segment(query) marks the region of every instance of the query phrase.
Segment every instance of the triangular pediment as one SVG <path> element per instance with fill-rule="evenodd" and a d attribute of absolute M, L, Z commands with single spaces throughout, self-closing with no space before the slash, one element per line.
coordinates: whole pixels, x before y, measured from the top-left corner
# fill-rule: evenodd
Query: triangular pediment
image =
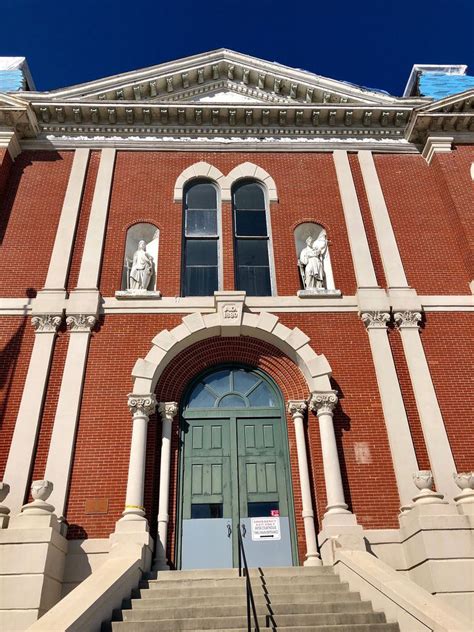
<path fill-rule="evenodd" d="M 472 113 L 474 110 L 474 89 L 470 89 L 463 92 L 443 98 L 432 103 L 423 106 L 417 110 L 418 112 L 433 113 Z"/>
<path fill-rule="evenodd" d="M 307 105 L 318 104 L 390 105 L 399 100 L 385 93 L 367 89 L 344 82 L 330 79 L 302 70 L 291 68 L 225 49 L 209 52 L 147 68 L 45 93 L 30 93 L 28 100 L 47 97 L 55 101 L 76 101 L 179 102 L 183 103 L 212 102 L 220 94 L 225 103 L 230 103 L 231 96 L 235 93 L 235 103 L 244 102 L 248 99 L 254 103 L 295 104 Z"/>

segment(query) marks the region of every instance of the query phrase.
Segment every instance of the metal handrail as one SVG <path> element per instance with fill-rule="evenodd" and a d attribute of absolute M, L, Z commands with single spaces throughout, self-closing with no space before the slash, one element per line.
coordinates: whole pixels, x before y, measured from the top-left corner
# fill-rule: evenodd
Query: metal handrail
<path fill-rule="evenodd" d="M 243 571 L 246 579 L 247 616 L 247 628 L 248 632 L 252 632 L 252 628 L 251 615 L 253 615 L 254 627 L 255 632 L 260 632 L 257 614 L 254 599 L 245 552 L 243 542 L 241 528 L 245 529 L 245 525 L 238 524 L 238 531 L 239 555 L 239 577 L 242 577 L 242 573 Z"/>

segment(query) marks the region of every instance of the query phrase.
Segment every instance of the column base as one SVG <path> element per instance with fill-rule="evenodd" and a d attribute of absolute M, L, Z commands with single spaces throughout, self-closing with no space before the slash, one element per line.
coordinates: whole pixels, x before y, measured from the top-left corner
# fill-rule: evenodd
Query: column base
<path fill-rule="evenodd" d="M 125 508 L 119 521 L 120 522 L 137 521 L 135 522 L 143 521 L 147 522 L 144 510 L 138 507 L 128 507 L 130 508 Z"/>
<path fill-rule="evenodd" d="M 310 555 L 306 557 L 308 558 L 303 562 L 303 566 L 306 567 L 311 567 L 322 566 L 322 561 L 319 555 L 315 554 L 314 555 Z"/>
<path fill-rule="evenodd" d="M 318 536 L 318 540 L 320 547 L 321 557 L 324 565 L 333 565 L 335 562 L 336 551 L 339 549 L 366 551 L 366 547 L 363 532 L 363 527 L 357 524 L 357 520 L 355 515 L 351 513 L 339 514 L 325 515 L 322 522 L 322 529 Z"/>

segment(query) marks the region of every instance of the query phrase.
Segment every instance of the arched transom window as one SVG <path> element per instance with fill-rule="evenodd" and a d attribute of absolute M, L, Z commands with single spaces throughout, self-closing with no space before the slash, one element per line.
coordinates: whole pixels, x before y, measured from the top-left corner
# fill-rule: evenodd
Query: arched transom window
<path fill-rule="evenodd" d="M 184 235 L 182 289 L 183 296 L 209 296 L 219 289 L 218 255 L 219 241 L 219 226 L 217 189 L 213 183 L 201 180 L 192 182 L 185 191 L 184 204 Z"/>
<path fill-rule="evenodd" d="M 196 384 L 190 393 L 187 404 L 186 409 L 207 408 L 227 408 L 278 407 L 277 398 L 269 385 L 259 374 L 243 368 L 219 370 L 207 375 Z"/>
<path fill-rule="evenodd" d="M 234 187 L 232 196 L 234 217 L 235 271 L 235 286 L 237 290 L 245 290 L 249 296 L 270 296 L 272 292 L 269 256 L 269 228 L 267 224 L 267 217 L 265 195 L 262 184 L 253 181 L 245 180 L 240 182 Z"/>

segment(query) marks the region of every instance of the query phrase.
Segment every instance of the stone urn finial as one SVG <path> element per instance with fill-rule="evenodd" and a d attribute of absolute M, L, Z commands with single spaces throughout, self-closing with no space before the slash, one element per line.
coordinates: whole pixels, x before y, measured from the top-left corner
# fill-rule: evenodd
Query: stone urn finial
<path fill-rule="evenodd" d="M 4 482 L 0 482 L 0 516 L 5 516 L 9 514 L 10 513 L 10 509 L 6 506 L 2 504 L 8 494 L 10 490 L 10 486 L 6 483 Z"/>
<path fill-rule="evenodd" d="M 41 515 L 52 514 L 54 511 L 54 506 L 46 502 L 53 490 L 53 482 L 46 480 L 39 480 L 33 482 L 31 486 L 31 494 L 34 500 L 30 503 L 27 504 L 22 507 L 22 513 L 30 515 Z"/>
<path fill-rule="evenodd" d="M 421 470 L 413 474 L 413 479 L 415 486 L 421 491 L 413 499 L 414 504 L 436 504 L 443 503 L 444 495 L 433 491 L 432 488 L 434 482 L 432 472 L 428 470 Z"/>
<path fill-rule="evenodd" d="M 467 472 L 455 473 L 454 472 L 453 477 L 457 486 L 461 489 L 461 493 L 454 498 L 457 504 L 461 504 L 474 503 L 474 471 Z"/>

